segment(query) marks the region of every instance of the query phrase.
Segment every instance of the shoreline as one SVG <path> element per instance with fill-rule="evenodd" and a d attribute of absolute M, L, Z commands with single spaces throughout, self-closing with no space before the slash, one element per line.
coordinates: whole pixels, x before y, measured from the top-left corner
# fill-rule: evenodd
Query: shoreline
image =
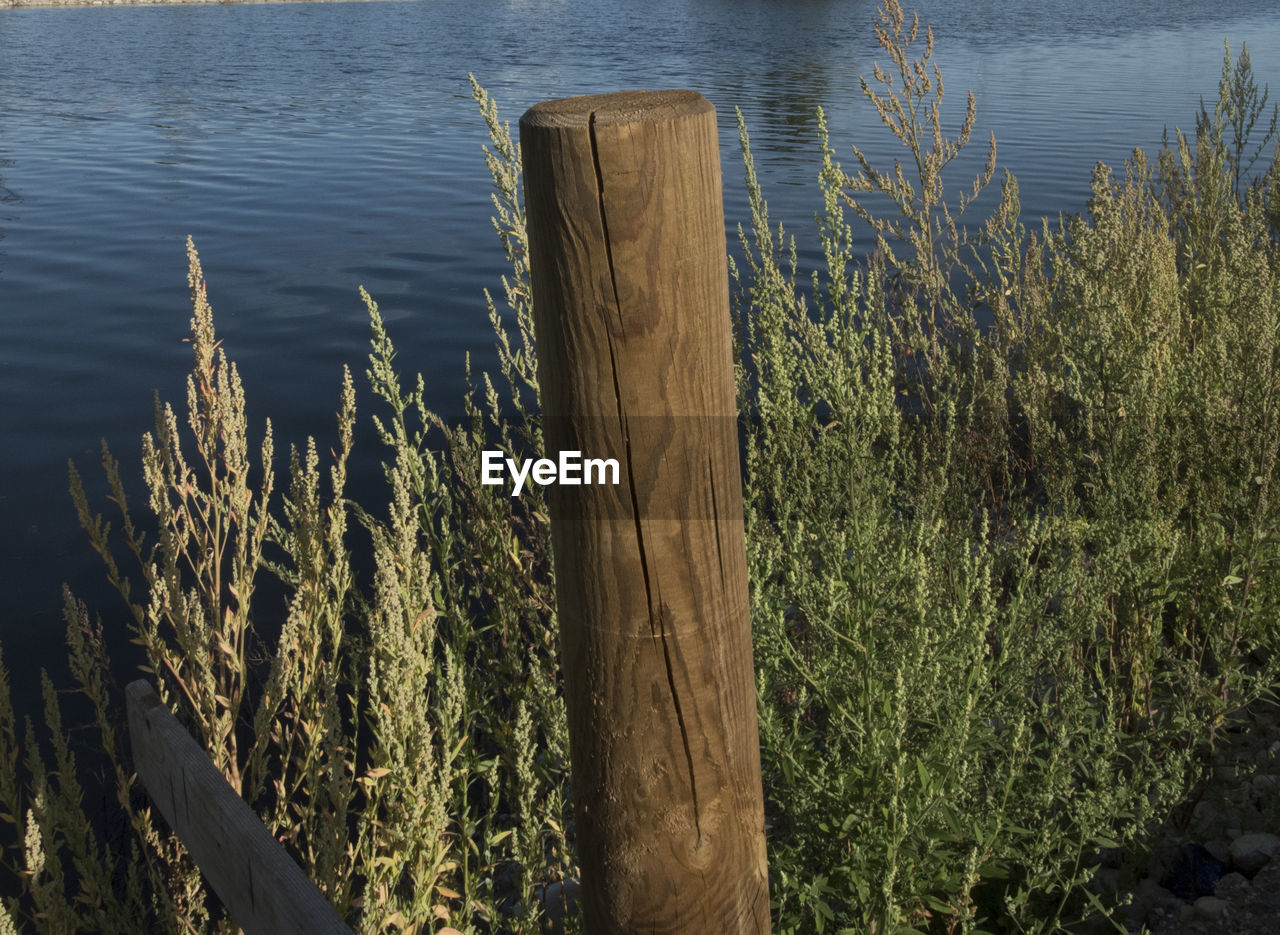
<path fill-rule="evenodd" d="M 15 9 L 40 9 L 121 6 L 142 6 L 203 5 L 218 4 L 222 5 L 247 4 L 326 2 L 377 2 L 377 0 L 0 0 L 0 10 Z"/>

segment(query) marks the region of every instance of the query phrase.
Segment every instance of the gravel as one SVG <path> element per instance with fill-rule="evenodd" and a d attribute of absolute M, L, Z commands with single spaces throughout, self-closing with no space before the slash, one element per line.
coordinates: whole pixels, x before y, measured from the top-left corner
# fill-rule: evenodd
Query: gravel
<path fill-rule="evenodd" d="M 1223 740 L 1204 783 L 1192 799 L 1174 813 L 1184 816 L 1185 827 L 1169 821 L 1150 834 L 1142 859 L 1099 871 L 1093 883 L 1096 890 L 1123 894 L 1129 903 L 1117 911 L 1115 921 L 1132 934 L 1147 931 L 1160 935 L 1273 935 L 1280 930 L 1280 706 L 1264 698 L 1234 715 L 1222 731 Z M 1116 931 L 1114 927 L 1100 923 L 1095 931 Z"/>

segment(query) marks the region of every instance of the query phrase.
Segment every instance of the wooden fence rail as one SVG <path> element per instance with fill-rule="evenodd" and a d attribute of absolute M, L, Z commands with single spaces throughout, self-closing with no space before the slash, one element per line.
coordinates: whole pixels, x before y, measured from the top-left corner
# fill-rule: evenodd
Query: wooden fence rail
<path fill-rule="evenodd" d="M 352 935 L 326 900 L 209 759 L 208 755 L 175 718 L 146 680 L 137 680 L 126 687 L 128 725 L 136 770 L 153 802 L 180 839 L 237 924 L 249 935 Z"/>

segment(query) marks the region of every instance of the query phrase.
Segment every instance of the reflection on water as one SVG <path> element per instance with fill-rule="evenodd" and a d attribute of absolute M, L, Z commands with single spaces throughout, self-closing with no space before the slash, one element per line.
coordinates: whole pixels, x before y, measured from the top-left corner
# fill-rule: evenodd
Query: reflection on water
<path fill-rule="evenodd" d="M 16 222 L 18 218 L 15 207 L 21 200 L 18 194 L 8 187 L 5 183 L 5 171 L 12 167 L 13 161 L 0 155 L 0 275 L 3 275 L 6 255 L 3 248 L 3 242 L 9 225 Z"/>
<path fill-rule="evenodd" d="M 309 434 L 331 439 L 341 365 L 361 366 L 368 334 L 356 287 L 365 284 L 384 307 L 405 370 L 429 373 L 429 402 L 447 415 L 458 413 L 463 353 L 472 348 L 479 368 L 494 365 L 480 289 L 497 287 L 504 267 L 488 219 L 488 181 L 479 151 L 486 138 L 465 77 L 472 70 L 512 121 L 538 100 L 627 88 L 691 87 L 704 93 L 719 110 L 730 244 L 748 214 L 733 110 L 745 113 L 773 221 L 798 234 L 802 264 L 818 262 L 811 217 L 818 208 L 815 106 L 825 107 L 839 159 L 850 165 L 855 142 L 880 166 L 900 155 L 858 89 L 879 51 L 870 24 L 875 0 L 659 0 L 645 4 L 609 4 L 595 0 L 436 0 L 420 2 L 0 10 L 0 440 L 0 590 L 9 602 L 0 629 L 8 658 L 60 659 L 59 584 L 68 579 L 108 612 L 114 605 L 100 590 L 101 573 L 74 521 L 65 490 L 65 461 L 74 456 L 91 484 L 99 438 L 105 434 L 126 464 L 134 463 L 155 390 L 179 400 L 188 361 L 184 237 L 197 238 L 225 346 L 242 367 L 254 426 L 271 414 L 281 445 Z M 978 95 L 977 142 L 996 132 L 1002 163 L 1018 174 L 1027 216 L 1080 210 L 1094 159 L 1119 162 L 1132 145 L 1155 146 L 1165 124 L 1190 123 L 1197 101 L 1215 90 L 1225 36 L 1250 38 L 1259 79 L 1277 87 L 1280 20 L 1267 0 L 1125 4 L 1095 0 L 925 0 L 921 17 L 934 24 L 952 126 L 959 126 L 968 87 Z M 352 484 L 371 488 L 381 474 L 371 438 Z M 957 181 L 973 177 L 986 153 L 979 141 L 954 167 Z M 18 671 L 19 693 L 34 686 L 35 665 Z"/>
<path fill-rule="evenodd" d="M 16 214 L 11 212 L 10 207 L 20 201 L 19 196 L 4 184 L 4 176 L 0 174 L 0 275 L 3 274 L 6 256 L 2 243 L 5 237 L 7 226 L 18 219 Z M 0 167 L 4 167 L 4 161 L 0 159 Z"/>

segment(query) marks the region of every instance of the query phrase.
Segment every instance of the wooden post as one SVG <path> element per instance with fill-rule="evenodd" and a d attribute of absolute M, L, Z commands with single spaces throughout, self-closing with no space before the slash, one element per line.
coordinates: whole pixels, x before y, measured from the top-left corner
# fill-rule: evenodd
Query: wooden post
<path fill-rule="evenodd" d="M 204 751 L 175 718 L 145 679 L 126 686 L 128 725 L 136 770 L 153 802 L 181 841 L 245 935 L 352 935 L 314 885 L 229 784 Z"/>
<path fill-rule="evenodd" d="M 766 933 L 770 927 L 757 720 L 751 644 L 718 136 L 714 107 L 694 91 L 622 92 L 547 102 L 531 108 L 520 121 L 540 381 L 548 459 L 567 451 L 619 462 L 621 483 L 554 487 L 551 494 L 552 527 L 584 910 L 588 933 Z"/>

